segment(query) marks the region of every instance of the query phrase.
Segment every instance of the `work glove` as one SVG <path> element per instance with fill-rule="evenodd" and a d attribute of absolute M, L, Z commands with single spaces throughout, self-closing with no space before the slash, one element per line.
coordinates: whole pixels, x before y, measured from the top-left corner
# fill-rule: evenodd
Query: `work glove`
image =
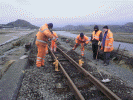
<path fill-rule="evenodd" d="M 84 47 L 85 46 L 88 44 L 84 43 Z"/>
<path fill-rule="evenodd" d="M 75 50 L 75 47 L 73 47 L 72 50 Z"/>
<path fill-rule="evenodd" d="M 58 43 L 57 39 L 55 43 Z"/>
<path fill-rule="evenodd" d="M 51 41 L 50 37 L 48 40 L 49 41 Z"/>
<path fill-rule="evenodd" d="M 57 40 L 55 36 L 53 36 L 52 40 L 55 41 Z"/>
<path fill-rule="evenodd" d="M 78 46 L 78 43 L 76 43 L 76 46 Z"/>
<path fill-rule="evenodd" d="M 56 40 L 58 39 L 54 39 L 54 42 L 58 41 Z"/>
<path fill-rule="evenodd" d="M 101 44 L 100 40 L 98 43 L 99 47 Z"/>

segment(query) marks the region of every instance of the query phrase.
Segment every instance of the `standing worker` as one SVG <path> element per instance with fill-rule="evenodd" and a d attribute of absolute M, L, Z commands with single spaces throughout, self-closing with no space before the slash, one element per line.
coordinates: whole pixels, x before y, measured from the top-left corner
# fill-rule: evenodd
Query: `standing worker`
<path fill-rule="evenodd" d="M 50 46 L 51 50 L 52 51 L 56 52 L 57 45 L 56 44 L 57 39 L 58 41 L 58 37 L 56 33 L 57 32 L 52 31 L 52 33 L 55 38 L 55 40 L 51 40 L 51 48 Z"/>
<path fill-rule="evenodd" d="M 113 34 L 110 30 L 109 28 L 108 30 L 108 26 L 104 26 L 103 28 L 104 32 L 103 40 L 102 41 L 101 50 L 105 51 L 104 52 L 104 66 L 105 66 L 109 65 L 110 55 L 111 51 L 113 51 L 113 43 L 114 39 L 113 38 Z"/>
<path fill-rule="evenodd" d="M 98 55 L 98 45 L 99 47 L 101 40 L 102 42 L 102 30 L 101 32 L 96 24 L 94 27 L 94 32 L 93 30 L 91 38 L 92 44 L 93 57 L 94 61 L 97 57 Z"/>
<path fill-rule="evenodd" d="M 48 45 L 47 43 L 49 38 L 52 39 L 54 39 L 54 37 L 50 31 L 51 28 L 52 30 L 53 24 L 51 23 L 47 24 L 45 24 L 41 27 L 40 28 L 37 34 L 35 35 L 37 36 L 36 43 L 38 50 L 37 58 L 36 63 L 37 68 L 41 68 L 39 67 L 44 66 L 44 61 L 46 53 L 46 52 Z"/>
<path fill-rule="evenodd" d="M 76 43 L 73 48 L 74 51 L 78 46 L 80 43 L 81 45 L 81 56 L 84 56 L 84 46 L 86 46 L 89 42 L 89 38 L 82 33 L 79 34 L 81 35 L 78 35 L 75 41 Z"/>

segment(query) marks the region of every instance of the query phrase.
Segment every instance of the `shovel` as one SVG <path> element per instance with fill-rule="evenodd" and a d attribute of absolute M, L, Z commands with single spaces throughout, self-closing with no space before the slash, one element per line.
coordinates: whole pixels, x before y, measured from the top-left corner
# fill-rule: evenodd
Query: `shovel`
<path fill-rule="evenodd" d="M 105 79 L 104 80 L 103 76 L 99 70 L 98 72 L 102 78 L 101 82 L 102 81 L 104 83 L 110 82 L 112 80 L 107 79 L 109 78 Z M 98 55 L 99 49 L 99 44 L 98 47 L 96 58 L 96 60 Z M 99 59 L 98 61 L 98 66 L 99 64 Z"/>
<path fill-rule="evenodd" d="M 104 79 L 102 74 L 100 74 L 102 73 L 98 71 L 98 72 L 103 79 L 101 80 L 104 84 L 105 83 L 112 81 L 108 79 L 109 78 L 105 79 Z"/>

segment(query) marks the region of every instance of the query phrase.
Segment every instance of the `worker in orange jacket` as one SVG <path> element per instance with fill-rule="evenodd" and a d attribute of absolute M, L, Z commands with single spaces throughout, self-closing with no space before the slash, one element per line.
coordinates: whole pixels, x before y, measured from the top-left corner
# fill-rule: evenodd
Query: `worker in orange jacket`
<path fill-rule="evenodd" d="M 93 58 L 94 60 L 98 58 L 98 51 L 100 43 L 102 40 L 103 34 L 102 36 L 102 31 L 100 31 L 98 26 L 96 24 L 94 27 L 94 31 L 92 33 L 91 38 L 92 44 Z"/>
<path fill-rule="evenodd" d="M 81 35 L 78 35 L 75 41 L 76 43 L 73 48 L 74 51 L 78 46 L 80 43 L 81 45 L 81 56 L 84 56 L 84 46 L 86 46 L 89 42 L 90 41 L 89 38 L 82 33 L 79 34 Z"/>
<path fill-rule="evenodd" d="M 110 55 L 111 51 L 113 51 L 113 43 L 114 39 L 113 38 L 113 34 L 110 30 L 109 28 L 108 30 L 108 26 L 104 26 L 103 28 L 104 32 L 103 38 L 101 46 L 101 50 L 105 51 L 104 52 L 104 66 L 105 66 L 109 65 Z"/>
<path fill-rule="evenodd" d="M 56 43 L 57 39 L 58 41 L 58 37 L 56 33 L 57 32 L 52 31 L 53 36 L 54 34 L 55 40 L 51 40 L 51 48 L 50 46 L 51 51 L 57 52 L 56 51 L 57 46 Z"/>
<path fill-rule="evenodd" d="M 51 23 L 47 24 L 45 24 L 41 27 L 40 28 L 37 34 L 35 35 L 37 36 L 36 43 L 38 50 L 37 58 L 36 63 L 37 68 L 41 68 L 39 67 L 44 66 L 44 61 L 46 53 L 46 52 L 48 45 L 47 43 L 49 38 L 51 39 L 55 39 L 53 35 L 50 31 L 51 28 L 52 30 L 53 24 Z"/>

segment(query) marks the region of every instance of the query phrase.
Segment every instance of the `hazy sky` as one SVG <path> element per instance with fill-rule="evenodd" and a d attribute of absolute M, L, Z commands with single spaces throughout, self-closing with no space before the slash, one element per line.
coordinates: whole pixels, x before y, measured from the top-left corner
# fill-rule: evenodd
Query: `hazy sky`
<path fill-rule="evenodd" d="M 52 22 L 54 23 L 54 26 L 63 26 L 69 24 L 75 25 L 82 24 L 124 24 L 127 22 L 133 22 L 133 0 L 0 0 L 0 24 L 5 24 L 9 22 L 14 21 L 18 19 L 23 19 L 35 25 L 41 26 L 41 25 L 45 23 Z"/>

